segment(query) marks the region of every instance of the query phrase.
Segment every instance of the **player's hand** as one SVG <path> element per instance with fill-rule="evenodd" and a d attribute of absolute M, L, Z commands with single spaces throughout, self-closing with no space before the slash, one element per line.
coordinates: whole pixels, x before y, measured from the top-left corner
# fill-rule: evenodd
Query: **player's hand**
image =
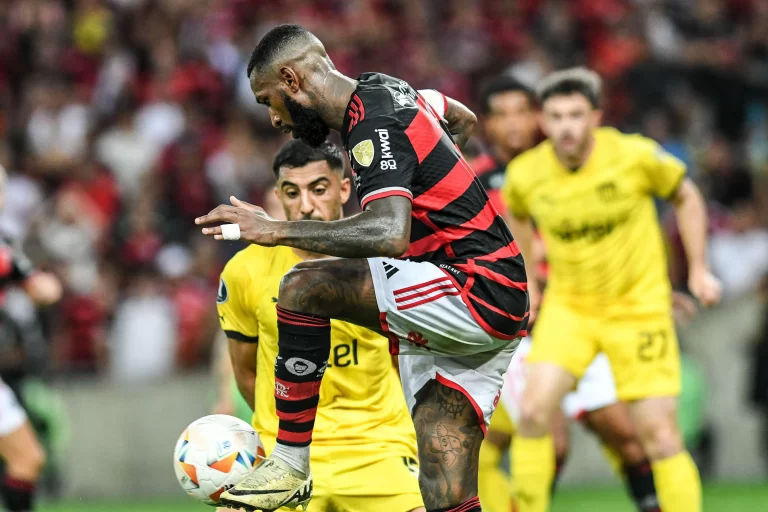
<path fill-rule="evenodd" d="M 206 215 L 196 218 L 195 223 L 199 225 L 222 224 L 238 224 L 240 231 L 240 240 L 264 246 L 276 246 L 278 221 L 270 217 L 262 208 L 240 200 L 233 196 L 229 198 L 233 205 L 220 205 Z M 202 233 L 209 236 L 213 236 L 215 240 L 224 240 L 221 226 L 202 228 Z"/>
<path fill-rule="evenodd" d="M 46 272 L 36 272 L 29 277 L 24 283 L 24 288 L 34 303 L 40 306 L 47 306 L 59 301 L 62 295 L 62 286 L 58 278 L 53 274 Z"/>
<path fill-rule="evenodd" d="M 699 303 L 706 307 L 714 305 L 718 303 L 721 297 L 722 287 L 720 282 L 708 269 L 697 269 L 690 272 L 688 283 L 689 289 Z"/>
<path fill-rule="evenodd" d="M 672 310 L 675 321 L 678 325 L 683 327 L 687 326 L 697 314 L 697 303 L 690 296 L 684 293 L 673 291 L 672 296 Z"/>

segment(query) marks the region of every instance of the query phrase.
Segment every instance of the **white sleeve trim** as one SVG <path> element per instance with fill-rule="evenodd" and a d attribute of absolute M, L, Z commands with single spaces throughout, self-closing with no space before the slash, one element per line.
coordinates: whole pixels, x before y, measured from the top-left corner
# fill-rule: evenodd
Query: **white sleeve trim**
<path fill-rule="evenodd" d="M 392 192 L 402 192 L 406 193 L 409 197 L 413 197 L 412 193 L 409 189 L 402 187 L 384 187 L 368 193 L 360 200 L 362 206 L 371 199 L 370 198 L 376 195 L 384 194 L 388 195 Z"/>
<path fill-rule="evenodd" d="M 438 91 L 433 89 L 425 89 L 423 90 L 419 90 L 418 92 L 436 112 L 441 118 L 444 118 L 445 114 L 446 99 L 444 95 Z"/>

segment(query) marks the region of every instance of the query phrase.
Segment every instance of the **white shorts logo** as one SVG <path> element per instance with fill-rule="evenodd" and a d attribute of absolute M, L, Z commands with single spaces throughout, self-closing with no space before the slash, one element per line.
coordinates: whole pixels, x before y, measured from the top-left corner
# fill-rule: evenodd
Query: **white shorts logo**
<path fill-rule="evenodd" d="M 313 373 L 317 369 L 317 365 L 314 363 L 305 359 L 293 357 L 287 360 L 285 364 L 286 369 L 291 373 L 295 375 L 300 376 Z"/>
<path fill-rule="evenodd" d="M 289 396 L 288 394 L 289 388 L 283 384 L 278 382 L 275 382 L 275 392 L 277 396 L 284 398 L 288 398 Z"/>

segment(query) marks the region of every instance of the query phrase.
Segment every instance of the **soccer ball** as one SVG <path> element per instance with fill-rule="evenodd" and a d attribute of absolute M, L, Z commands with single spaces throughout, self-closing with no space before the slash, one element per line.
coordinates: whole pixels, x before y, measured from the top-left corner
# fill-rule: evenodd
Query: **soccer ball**
<path fill-rule="evenodd" d="M 264 460 L 265 452 L 258 435 L 249 424 L 237 418 L 225 415 L 209 415 L 195 421 L 186 428 L 176 443 L 173 461 L 176 477 L 183 489 L 192 497 L 208 505 L 217 506 L 221 494 L 238 483 Z"/>

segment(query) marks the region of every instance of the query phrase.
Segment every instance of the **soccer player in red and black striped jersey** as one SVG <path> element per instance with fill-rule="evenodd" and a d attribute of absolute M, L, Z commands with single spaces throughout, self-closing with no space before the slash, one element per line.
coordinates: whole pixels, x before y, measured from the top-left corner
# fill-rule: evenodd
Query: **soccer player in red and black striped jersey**
<path fill-rule="evenodd" d="M 23 409 L 10 386 L 0 379 L 0 458 L 4 463 L 5 469 L 0 477 L 0 505 L 10 512 L 29 512 L 35 509 L 34 505 L 37 482 L 42 472 L 45 460 L 45 454 Z M 56 277 L 48 273 L 35 271 L 34 267 L 24 254 L 0 237 L 0 302 L 3 301 L 5 289 L 16 284 L 24 289 L 33 303 L 43 306 L 52 304 L 58 301 L 61 295 L 61 285 Z M 4 167 L 0 164 L 0 209 L 4 202 L 7 177 Z M 6 367 L 5 377 L 18 378 Z"/>
<path fill-rule="evenodd" d="M 459 150 L 476 123 L 475 116 L 459 103 L 432 91 L 421 94 L 404 81 L 379 73 L 365 73 L 355 80 L 338 73 L 317 37 L 297 25 L 282 25 L 267 33 L 254 50 L 247 70 L 257 102 L 268 105 L 272 125 L 312 145 L 322 144 L 331 129 L 339 131 L 350 159 L 362 213 L 335 222 L 291 222 L 271 220 L 261 209 L 233 198 L 233 206 L 223 205 L 197 220 L 205 233 L 219 239 L 241 239 L 264 246 L 283 245 L 340 258 L 301 262 L 283 278 L 277 302 L 279 347 L 276 363 L 276 409 L 280 420 L 277 445 L 270 458 L 241 483 L 221 496 L 222 504 L 259 511 L 304 504 L 311 498 L 311 476 L 308 459 L 320 384 L 330 351 L 330 319 L 340 319 L 381 332 L 389 338 L 392 352 L 400 354 L 401 377 L 406 400 L 412 412 L 419 445 L 421 490 L 427 511 L 480 511 L 477 495 L 477 472 L 480 444 L 498 399 L 504 372 L 527 325 L 528 303 L 524 264 L 509 230 Z M 360 382 L 360 386 L 376 386 L 375 382 Z"/>

